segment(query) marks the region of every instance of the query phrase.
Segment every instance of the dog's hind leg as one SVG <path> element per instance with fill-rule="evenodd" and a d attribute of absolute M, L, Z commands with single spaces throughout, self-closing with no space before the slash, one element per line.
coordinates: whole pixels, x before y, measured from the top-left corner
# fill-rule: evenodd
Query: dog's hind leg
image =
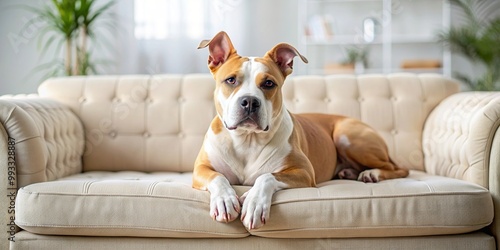
<path fill-rule="evenodd" d="M 401 178 L 408 176 L 409 172 L 407 169 L 401 168 L 394 164 L 390 158 L 388 162 L 381 162 L 382 166 L 379 168 L 375 167 L 364 171 L 359 174 L 358 180 L 367 183 L 375 183 L 384 180 L 392 179 Z"/>
<path fill-rule="evenodd" d="M 347 119 L 337 125 L 334 135 L 334 140 L 340 157 L 343 161 L 348 163 L 356 170 L 361 172 L 357 178 L 357 180 L 365 182 L 378 182 L 383 180 L 406 177 L 409 173 L 408 169 L 401 168 L 390 159 L 386 143 L 380 135 L 374 130 L 368 126 L 358 121 Z"/>
<path fill-rule="evenodd" d="M 339 171 L 337 175 L 338 179 L 356 180 L 357 180 L 360 173 L 361 172 L 356 169 L 352 168 L 343 168 L 343 169 Z"/>

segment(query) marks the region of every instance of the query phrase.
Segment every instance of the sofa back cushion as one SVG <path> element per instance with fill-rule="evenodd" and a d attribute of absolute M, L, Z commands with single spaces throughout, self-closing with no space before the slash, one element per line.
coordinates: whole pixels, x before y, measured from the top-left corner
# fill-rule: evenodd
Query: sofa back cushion
<path fill-rule="evenodd" d="M 359 75 L 302 76 L 289 79 L 284 92 L 286 106 L 292 112 L 302 113 L 307 112 L 316 112 L 338 114 L 356 118 L 361 120 L 377 130 L 385 140 L 388 146 L 391 158 L 401 165 L 410 169 L 424 170 L 424 159 L 422 147 L 422 133 L 425 122 L 430 112 L 445 98 L 459 91 L 459 84 L 455 81 L 437 74 L 420 74 L 398 73 L 385 75 Z"/>
<path fill-rule="evenodd" d="M 82 120 L 86 134 L 86 148 L 83 158 L 83 171 L 100 170 L 112 171 L 133 170 L 149 172 L 160 171 L 168 171 L 181 172 L 192 171 L 194 160 L 198 152 L 209 124 L 215 115 L 213 101 L 214 79 L 208 74 L 194 75 L 114 76 L 71 77 L 49 79 L 40 86 L 38 94 L 56 99 L 68 105 Z"/>
<path fill-rule="evenodd" d="M 213 103 L 214 80 L 209 74 L 191 74 L 189 75 L 158 75 L 68 77 L 48 79 L 40 87 L 38 92 L 41 96 L 55 99 L 67 105 L 81 118 L 86 134 L 86 148 L 83 158 L 83 171 L 100 170 L 113 171 L 132 170 L 149 172 L 160 171 L 169 171 L 182 172 L 192 171 L 194 161 L 202 144 L 205 132 L 216 113 Z M 424 170 L 421 140 L 423 125 L 429 113 L 441 100 L 458 91 L 458 83 L 438 75 L 392 74 L 394 75 L 338 76 L 301 76 L 288 78 L 283 90 L 286 106 L 293 112 L 310 112 L 331 113 L 351 116 L 362 120 L 379 131 L 388 144 L 392 157 L 403 165 L 413 169 Z"/>

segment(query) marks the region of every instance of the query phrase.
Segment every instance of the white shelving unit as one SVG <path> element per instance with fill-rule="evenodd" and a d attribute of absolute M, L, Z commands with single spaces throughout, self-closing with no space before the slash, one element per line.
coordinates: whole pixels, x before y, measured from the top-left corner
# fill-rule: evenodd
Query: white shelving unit
<path fill-rule="evenodd" d="M 346 59 L 346 48 L 352 47 L 367 48 L 369 65 L 363 70 L 356 69 L 355 73 L 372 73 L 413 72 L 433 72 L 451 76 L 451 53 L 435 40 L 438 31 L 450 27 L 450 6 L 447 0 L 299 0 L 299 38 L 301 49 L 307 56 L 310 62 L 307 68 L 307 74 L 349 73 L 349 71 L 332 69 L 328 66 L 337 65 Z M 433 68 L 400 68 L 403 61 L 413 60 L 439 62 L 441 67 Z M 364 39 L 363 22 L 367 17 L 377 22 L 374 40 L 369 42 Z"/>

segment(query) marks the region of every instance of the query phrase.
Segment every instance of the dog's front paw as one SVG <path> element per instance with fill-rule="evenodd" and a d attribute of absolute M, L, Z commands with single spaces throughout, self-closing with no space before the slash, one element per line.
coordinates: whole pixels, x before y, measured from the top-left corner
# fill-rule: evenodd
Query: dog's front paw
<path fill-rule="evenodd" d="M 210 214 L 213 219 L 220 222 L 230 222 L 236 219 L 239 214 L 241 209 L 238 198 L 233 189 L 229 190 L 225 190 L 218 193 L 211 194 L 210 203 Z"/>
<path fill-rule="evenodd" d="M 376 183 L 382 180 L 380 176 L 381 175 L 381 171 L 378 169 L 368 169 L 370 170 L 366 170 L 360 173 L 358 177 L 358 181 L 361 181 L 367 183 Z"/>
<path fill-rule="evenodd" d="M 241 210 L 241 208 L 238 197 L 233 189 L 225 178 L 221 177 L 216 177 L 209 186 L 210 194 L 210 216 L 215 220 L 221 222 L 231 222 L 237 218 Z"/>
<path fill-rule="evenodd" d="M 271 202 L 271 197 L 266 197 L 266 195 L 259 195 L 255 188 L 252 188 L 246 193 L 241 197 L 242 207 L 241 220 L 246 228 L 250 230 L 259 228 L 266 224 L 269 218 Z"/>

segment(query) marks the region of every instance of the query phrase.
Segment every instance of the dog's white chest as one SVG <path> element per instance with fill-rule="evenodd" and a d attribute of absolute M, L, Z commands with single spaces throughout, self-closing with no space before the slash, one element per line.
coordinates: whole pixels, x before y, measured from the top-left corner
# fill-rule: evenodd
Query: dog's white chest
<path fill-rule="evenodd" d="M 229 181 L 232 184 L 253 185 L 257 177 L 265 173 L 273 173 L 281 170 L 284 164 L 284 160 L 291 153 L 291 146 L 289 143 L 289 138 L 292 132 L 293 126 L 287 112 L 276 133 L 271 135 L 257 134 L 251 134 L 243 136 L 232 136 L 226 131 L 217 135 L 209 131 L 207 140 L 204 146 L 209 158 L 210 162 L 216 171 L 222 173 Z"/>

